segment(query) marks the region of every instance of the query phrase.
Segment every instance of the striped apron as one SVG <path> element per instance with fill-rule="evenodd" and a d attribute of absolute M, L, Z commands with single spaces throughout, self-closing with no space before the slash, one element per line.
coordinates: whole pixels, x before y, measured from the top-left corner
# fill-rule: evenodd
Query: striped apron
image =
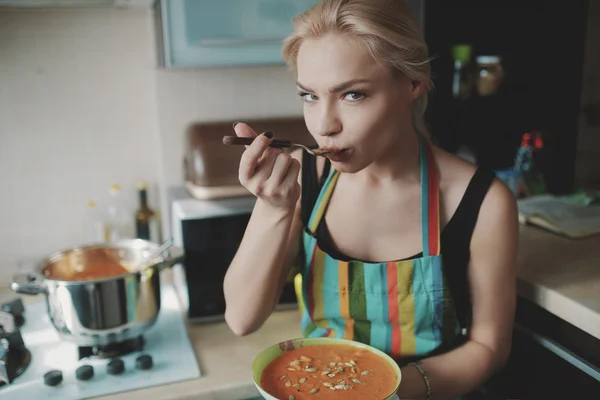
<path fill-rule="evenodd" d="M 302 330 L 305 337 L 329 337 L 349 339 L 365 343 L 380 349 L 399 361 L 423 358 L 450 343 L 460 334 L 460 328 L 451 296 L 445 281 L 440 250 L 439 190 L 433 153 L 427 142 L 420 137 L 421 203 L 422 237 L 423 254 L 421 258 L 377 263 L 370 263 L 359 261 L 340 261 L 326 253 L 320 248 L 316 236 L 317 228 L 324 215 L 340 174 L 333 167 L 322 188 L 303 236 L 305 260 L 301 273 L 301 291 L 297 288 L 302 319 Z"/>

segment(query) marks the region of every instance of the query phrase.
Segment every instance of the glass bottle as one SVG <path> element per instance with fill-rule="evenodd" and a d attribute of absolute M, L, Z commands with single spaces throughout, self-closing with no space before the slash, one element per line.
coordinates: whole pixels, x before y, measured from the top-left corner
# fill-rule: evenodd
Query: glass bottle
<path fill-rule="evenodd" d="M 138 188 L 138 193 L 139 205 L 135 215 L 136 227 L 136 237 L 142 239 L 148 240 L 155 243 L 160 243 L 160 233 L 158 219 L 157 215 L 154 210 L 151 209 L 148 204 L 148 197 L 147 182 L 141 182 Z"/>

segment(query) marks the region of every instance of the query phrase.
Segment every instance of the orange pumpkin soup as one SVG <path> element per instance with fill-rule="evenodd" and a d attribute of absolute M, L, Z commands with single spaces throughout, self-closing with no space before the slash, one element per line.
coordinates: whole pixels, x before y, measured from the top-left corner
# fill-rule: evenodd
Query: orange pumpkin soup
<path fill-rule="evenodd" d="M 304 347 L 290 350 L 273 360 L 264 370 L 261 377 L 261 386 L 266 392 L 279 399 L 285 400 L 324 399 L 342 399 L 346 400 L 383 399 L 392 394 L 396 386 L 397 376 L 393 368 L 383 359 L 370 351 L 347 345 L 330 345 L 324 344 Z"/>

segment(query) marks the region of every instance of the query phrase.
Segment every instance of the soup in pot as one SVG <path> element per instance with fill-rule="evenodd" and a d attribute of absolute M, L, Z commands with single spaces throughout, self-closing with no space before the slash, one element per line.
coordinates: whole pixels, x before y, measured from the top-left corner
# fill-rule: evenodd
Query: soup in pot
<path fill-rule="evenodd" d="M 71 251 L 66 253 L 56 260 L 47 263 L 43 269 L 44 276 L 51 279 L 69 281 L 87 281 L 115 277 L 125 275 L 131 272 L 121 261 L 117 251 L 112 249 L 94 248 L 81 251 Z"/>
<path fill-rule="evenodd" d="M 271 362 L 262 373 L 260 385 L 266 392 L 279 399 L 294 400 L 315 399 L 342 399 L 346 400 L 383 399 L 391 395 L 396 387 L 397 379 L 396 372 L 386 361 L 376 354 L 368 350 L 346 345 L 330 345 L 325 344 L 304 347 L 291 350 L 284 353 Z"/>

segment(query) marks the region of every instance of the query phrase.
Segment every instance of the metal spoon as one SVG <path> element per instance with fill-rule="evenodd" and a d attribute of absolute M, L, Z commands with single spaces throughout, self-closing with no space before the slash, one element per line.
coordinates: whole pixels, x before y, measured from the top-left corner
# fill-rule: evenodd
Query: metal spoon
<path fill-rule="evenodd" d="M 335 154 L 341 152 L 342 150 L 313 149 L 310 149 L 308 146 L 291 142 L 291 141 L 283 139 L 273 139 L 268 147 L 281 148 L 294 147 L 298 147 L 302 148 L 312 155 L 319 156 L 324 156 L 330 154 Z M 228 145 L 249 145 L 253 143 L 254 138 L 250 138 L 233 136 L 223 136 L 223 144 Z"/>

